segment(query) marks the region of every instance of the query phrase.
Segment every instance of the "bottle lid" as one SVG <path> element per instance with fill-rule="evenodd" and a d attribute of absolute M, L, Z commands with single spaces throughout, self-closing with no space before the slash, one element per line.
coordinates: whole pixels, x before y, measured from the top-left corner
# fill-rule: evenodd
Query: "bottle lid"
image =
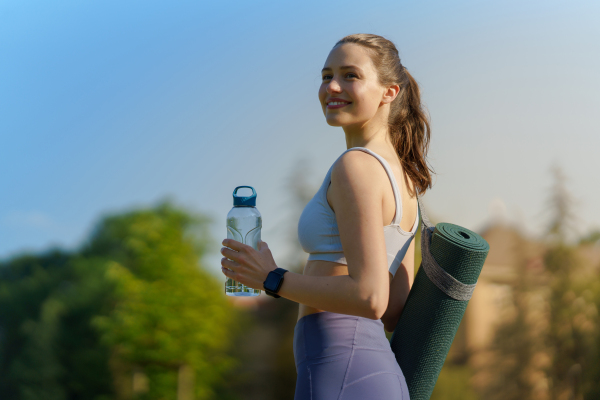
<path fill-rule="evenodd" d="M 256 198 L 257 194 L 254 188 L 250 186 L 239 186 L 234 189 L 233 194 L 233 203 L 234 207 L 239 207 L 243 206 L 250 207 L 256 207 Z M 252 191 L 252 195 L 248 196 L 239 196 L 235 193 L 241 188 L 250 188 Z"/>

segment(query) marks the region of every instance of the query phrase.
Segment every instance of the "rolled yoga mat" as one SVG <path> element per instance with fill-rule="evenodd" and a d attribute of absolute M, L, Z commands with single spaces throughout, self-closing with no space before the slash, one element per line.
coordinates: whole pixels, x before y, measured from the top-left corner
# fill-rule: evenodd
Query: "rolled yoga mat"
<path fill-rule="evenodd" d="M 419 209 L 422 219 L 421 246 L 422 262 L 408 296 L 402 313 L 390 340 L 391 347 L 402 370 L 408 386 L 411 400 L 429 400 L 478 278 L 489 250 L 489 244 L 479 235 L 463 227 L 448 223 L 438 223 L 434 229 L 424 213 L 420 197 L 418 196 Z"/>

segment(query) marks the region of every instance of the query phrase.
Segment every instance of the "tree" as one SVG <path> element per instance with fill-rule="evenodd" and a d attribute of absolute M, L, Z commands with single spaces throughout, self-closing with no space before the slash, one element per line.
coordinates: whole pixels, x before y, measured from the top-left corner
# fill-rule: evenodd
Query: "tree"
<path fill-rule="evenodd" d="M 90 326 L 90 318 L 94 315 L 108 311 L 105 307 L 110 296 L 110 287 L 104 279 L 104 263 L 96 260 L 85 260 L 57 248 L 39 255 L 25 254 L 0 263 L 0 389 L 4 398 L 29 400 L 42 399 L 108 399 L 113 397 L 111 378 L 107 366 L 107 349 L 99 344 L 99 334 Z"/>
<path fill-rule="evenodd" d="M 489 368 L 490 382 L 482 392 L 485 399 L 581 399 L 593 392 L 600 371 L 595 367 L 598 363 L 598 341 L 597 300 L 594 295 L 598 289 L 598 277 L 582 267 L 583 261 L 578 257 L 575 245 L 569 243 L 568 238 L 575 228 L 573 222 L 576 218 L 573 208 L 574 201 L 566 187 L 566 179 L 560 167 L 554 166 L 552 170 L 553 183 L 547 203 L 547 210 L 550 215 L 545 236 L 545 250 L 543 256 L 544 272 L 532 274 L 528 272 L 524 246 L 525 240 L 519 237 L 516 241 L 518 258 L 522 261 L 516 266 L 518 276 L 513 286 L 514 318 L 501 324 L 497 329 L 492 347 L 493 356 Z M 541 307 L 533 307 L 537 303 L 541 303 Z"/>
<path fill-rule="evenodd" d="M 140 399 L 174 398 L 182 370 L 192 380 L 196 399 L 211 399 L 216 397 L 215 386 L 227 384 L 221 378 L 236 362 L 233 358 L 224 356 L 233 338 L 236 326 L 236 313 L 225 299 L 222 282 L 217 280 L 199 266 L 199 259 L 210 240 L 205 228 L 208 218 L 192 214 L 174 206 L 170 201 L 164 201 L 153 209 L 142 209 L 122 214 L 106 216 L 96 228 L 82 252 L 85 257 L 101 257 L 107 260 L 107 279 L 116 286 L 114 307 L 109 314 L 95 317 L 91 323 L 101 332 L 102 343 L 111 348 L 111 364 L 117 387 L 121 387 L 122 375 L 131 375 L 134 370 L 140 371 L 150 384 L 138 387 Z M 121 398 L 127 396 L 126 390 L 120 389 Z"/>
<path fill-rule="evenodd" d="M 549 324 L 545 339 L 547 348 L 552 360 L 547 369 L 550 399 L 560 399 L 564 398 L 577 399 L 583 398 L 584 392 L 590 390 L 593 384 L 587 378 L 589 371 L 597 361 L 590 358 L 593 353 L 594 337 L 597 332 L 597 323 L 593 300 L 585 292 L 591 281 L 585 274 L 582 268 L 582 260 L 578 258 L 574 246 L 567 242 L 568 232 L 574 228 L 573 200 L 566 187 L 566 178 L 559 167 L 555 166 L 553 170 L 554 184 L 550 193 L 551 218 L 547 233 L 548 249 L 544 256 L 544 262 L 551 275 L 549 300 Z"/>
<path fill-rule="evenodd" d="M 514 231 L 513 244 L 517 262 L 515 266 L 516 278 L 511 286 L 512 302 L 508 318 L 500 322 L 495 331 L 489 351 L 490 355 L 485 366 L 487 378 L 487 383 L 481 390 L 482 398 L 492 400 L 501 399 L 512 400 L 535 399 L 536 381 L 542 373 L 541 369 L 544 365 L 539 362 L 541 354 L 543 360 L 544 348 L 540 346 L 531 305 L 534 290 L 531 273 L 528 268 L 528 262 L 523 238 Z"/>
<path fill-rule="evenodd" d="M 237 398 L 229 391 L 225 375 L 236 363 L 235 357 L 226 355 L 238 330 L 238 313 L 226 301 L 222 283 L 202 268 L 201 258 L 210 243 L 206 218 L 174 206 L 171 201 L 164 201 L 155 207 L 108 215 L 100 220 L 88 241 L 76 252 L 54 249 L 41 255 L 25 254 L 0 262 L 0 392 L 3 398 L 19 400 L 71 400 L 82 399 L 105 400 L 117 398 L 162 399 L 188 398 L 203 399 Z"/>

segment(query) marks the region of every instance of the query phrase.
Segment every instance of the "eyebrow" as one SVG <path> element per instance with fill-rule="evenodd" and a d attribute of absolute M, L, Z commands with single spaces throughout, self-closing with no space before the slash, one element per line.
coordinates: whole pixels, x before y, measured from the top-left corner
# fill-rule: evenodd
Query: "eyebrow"
<path fill-rule="evenodd" d="M 362 73 L 363 72 L 359 67 L 351 65 L 347 66 L 341 66 L 340 69 L 352 69 L 352 68 L 356 69 L 360 72 Z M 321 72 L 323 72 L 327 70 L 332 71 L 332 69 L 328 67 L 324 67 Z"/>

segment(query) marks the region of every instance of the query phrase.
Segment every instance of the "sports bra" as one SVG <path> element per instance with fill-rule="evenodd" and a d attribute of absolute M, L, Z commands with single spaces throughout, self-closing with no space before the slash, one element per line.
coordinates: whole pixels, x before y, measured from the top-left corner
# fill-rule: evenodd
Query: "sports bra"
<path fill-rule="evenodd" d="M 299 219 L 298 228 L 298 237 L 303 250 L 309 254 L 308 260 L 321 260 L 347 264 L 340 239 L 338 227 L 335 214 L 327 202 L 326 193 L 331 181 L 331 174 L 335 161 L 327 173 L 321 186 L 317 192 L 304 208 Z M 372 155 L 380 161 L 390 178 L 395 199 L 396 211 L 394 218 L 391 224 L 383 227 L 387 256 L 388 268 L 394 277 L 404 257 L 417 230 L 420 216 L 420 211 L 418 207 L 416 220 L 411 231 L 407 232 L 401 229 L 399 224 L 402 217 L 402 206 L 400 192 L 392 171 L 386 160 L 369 149 L 362 147 L 353 147 L 345 151 L 339 156 L 338 160 L 348 151 L 359 150 Z"/>

